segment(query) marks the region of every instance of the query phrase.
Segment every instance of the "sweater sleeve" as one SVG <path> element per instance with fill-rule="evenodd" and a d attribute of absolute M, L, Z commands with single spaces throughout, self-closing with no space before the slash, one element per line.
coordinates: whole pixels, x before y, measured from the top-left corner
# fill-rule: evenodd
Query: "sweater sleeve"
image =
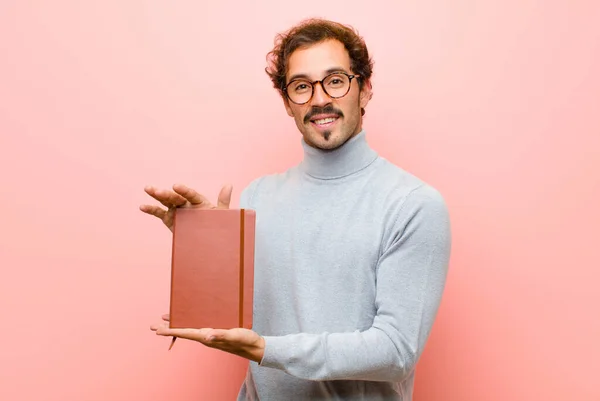
<path fill-rule="evenodd" d="M 432 327 L 442 296 L 449 264 L 451 241 L 449 214 L 442 196 L 432 187 L 422 185 L 405 197 L 396 214 L 394 223 L 390 225 L 377 267 L 376 315 L 370 328 L 363 331 L 312 334 L 302 333 L 279 336 L 265 336 L 265 353 L 260 365 L 264 367 L 279 369 L 297 377 L 310 380 L 347 380 L 400 381 L 413 370 L 422 352 Z"/>

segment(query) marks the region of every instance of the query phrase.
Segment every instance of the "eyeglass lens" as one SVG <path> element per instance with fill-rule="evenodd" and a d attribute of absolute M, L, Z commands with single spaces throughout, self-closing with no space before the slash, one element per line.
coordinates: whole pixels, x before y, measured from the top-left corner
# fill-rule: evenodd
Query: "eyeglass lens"
<path fill-rule="evenodd" d="M 322 83 L 322 87 L 326 94 L 333 98 L 338 98 L 344 96 L 349 90 L 350 84 L 350 80 L 348 76 L 344 74 L 332 74 L 323 79 Z M 296 103 L 304 103 L 309 101 L 313 93 L 312 83 L 307 80 L 301 79 L 292 81 L 288 86 L 287 91 L 292 101 Z"/>

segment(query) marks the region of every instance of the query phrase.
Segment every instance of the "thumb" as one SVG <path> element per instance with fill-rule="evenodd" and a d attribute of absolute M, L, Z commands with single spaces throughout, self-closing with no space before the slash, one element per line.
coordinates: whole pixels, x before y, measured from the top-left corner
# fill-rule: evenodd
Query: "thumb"
<path fill-rule="evenodd" d="M 224 186 L 219 193 L 217 207 L 220 208 L 224 209 L 228 209 L 231 201 L 233 186 L 229 184 Z"/>

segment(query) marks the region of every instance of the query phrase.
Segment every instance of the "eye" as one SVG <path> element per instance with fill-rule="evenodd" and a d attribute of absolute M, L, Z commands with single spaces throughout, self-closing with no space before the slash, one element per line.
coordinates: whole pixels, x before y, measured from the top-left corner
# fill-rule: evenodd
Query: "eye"
<path fill-rule="evenodd" d="M 331 88 L 335 88 L 336 89 L 345 87 L 347 84 L 347 78 L 343 75 L 338 74 L 334 74 L 334 75 L 329 76 L 326 81 L 326 85 Z"/>
<path fill-rule="evenodd" d="M 309 83 L 300 81 L 301 82 L 297 82 L 292 85 L 292 90 L 297 93 L 303 93 L 307 91 L 310 91 L 311 87 L 311 86 Z"/>

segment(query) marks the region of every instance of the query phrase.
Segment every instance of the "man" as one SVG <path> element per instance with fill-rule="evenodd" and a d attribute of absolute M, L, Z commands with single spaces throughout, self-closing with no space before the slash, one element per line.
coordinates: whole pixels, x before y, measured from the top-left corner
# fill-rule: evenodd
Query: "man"
<path fill-rule="evenodd" d="M 422 352 L 438 309 L 446 279 L 450 250 L 450 231 L 448 211 L 441 195 L 432 187 L 382 158 L 367 143 L 361 120 L 371 96 L 372 63 L 364 42 L 351 28 L 325 20 L 307 20 L 278 38 L 267 72 L 281 95 L 288 115 L 293 118 L 302 136 L 304 161 L 283 173 L 264 176 L 254 180 L 242 191 L 240 206 L 256 210 L 255 297 L 253 330 L 233 329 L 169 330 L 167 322 L 150 327 L 160 335 L 183 337 L 251 360 L 246 379 L 239 393 L 239 400 L 412 400 L 415 366 Z M 229 185 L 222 189 L 216 205 L 212 205 L 205 197 L 182 185 L 175 185 L 172 192 L 149 187 L 145 190 L 169 209 L 144 204 L 142 210 L 159 218 L 170 228 L 175 207 L 228 208 L 232 189 Z"/>

